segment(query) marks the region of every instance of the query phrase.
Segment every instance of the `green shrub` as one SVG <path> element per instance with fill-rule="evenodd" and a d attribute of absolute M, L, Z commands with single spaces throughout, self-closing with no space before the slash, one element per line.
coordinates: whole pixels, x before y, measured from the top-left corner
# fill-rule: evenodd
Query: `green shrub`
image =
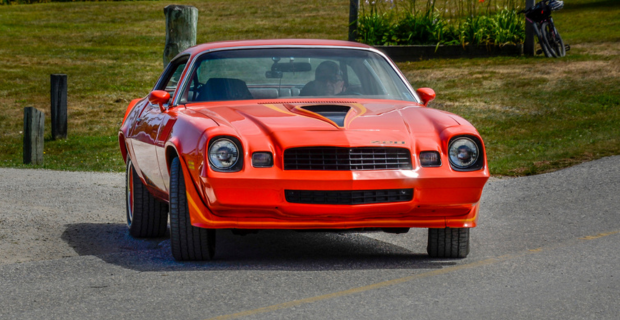
<path fill-rule="evenodd" d="M 386 39 L 390 39 L 393 35 L 393 31 L 392 18 L 386 13 L 379 13 L 375 11 L 367 15 L 362 16 L 359 18 L 358 29 L 358 33 L 363 42 L 372 45 L 378 45 L 386 43 Z"/>
<path fill-rule="evenodd" d="M 513 0 L 506 0 L 505 3 L 511 6 L 500 9 L 491 7 L 489 1 L 484 8 L 479 0 L 453 0 L 450 7 L 448 1 L 444 1 L 444 8 L 437 8 L 434 0 L 428 0 L 423 11 L 415 7 L 415 0 L 410 0 L 407 6 L 397 6 L 398 1 L 376 1 L 368 2 L 358 21 L 358 41 L 372 45 L 419 45 L 428 44 L 437 45 L 441 44 L 448 45 L 491 45 L 518 44 L 523 43 L 525 36 L 525 23 L 523 17 L 517 14 L 517 9 Z M 390 2 L 393 6 L 386 6 Z"/>
<path fill-rule="evenodd" d="M 430 44 L 434 45 L 441 44 L 452 45 L 456 44 L 467 45 L 498 45 L 523 43 L 525 36 L 525 26 L 524 19 L 517 14 L 515 10 L 503 9 L 491 14 L 486 14 L 468 17 L 461 21 L 451 23 L 446 19 L 442 18 L 438 13 L 429 11 L 415 15 L 409 14 L 394 17 L 394 14 L 376 12 L 360 17 L 358 27 L 359 36 L 358 41 L 371 45 L 415 45 Z"/>

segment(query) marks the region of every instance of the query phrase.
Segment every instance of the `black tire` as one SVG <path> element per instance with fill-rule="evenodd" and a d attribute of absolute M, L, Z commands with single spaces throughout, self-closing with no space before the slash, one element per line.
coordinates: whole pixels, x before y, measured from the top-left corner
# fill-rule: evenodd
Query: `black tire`
<path fill-rule="evenodd" d="M 133 166 L 131 159 L 128 159 L 126 170 L 126 217 L 130 235 L 136 238 L 146 238 L 161 237 L 165 236 L 167 230 L 168 210 L 168 205 L 155 198 L 146 188 L 140 179 Z"/>
<path fill-rule="evenodd" d="M 550 47 L 544 42 L 544 39 L 540 38 L 539 41 L 539 43 L 545 56 L 546 57 L 550 58 L 553 57 Z"/>
<path fill-rule="evenodd" d="M 541 27 L 541 33 L 543 38 L 543 42 L 547 45 L 551 56 L 556 57 L 561 57 L 565 56 L 565 47 L 562 39 L 552 23 L 548 22 L 544 22 Z"/>
<path fill-rule="evenodd" d="M 563 57 L 566 56 L 566 47 L 559 33 L 555 28 L 554 26 L 554 30 L 556 39 L 556 46 L 559 53 L 559 57 Z"/>
<path fill-rule="evenodd" d="M 428 231 L 428 242 L 427 251 L 430 257 L 435 258 L 465 258 L 469 252 L 469 228 L 450 228 L 440 229 L 430 228 Z"/>
<path fill-rule="evenodd" d="M 552 57 L 550 50 L 548 46 L 545 42 L 542 35 L 543 30 L 541 25 L 540 29 L 537 23 L 533 23 L 533 27 L 537 36 L 538 42 L 540 46 L 542 51 L 546 57 Z"/>
<path fill-rule="evenodd" d="M 186 187 L 180 162 L 178 157 L 173 159 L 171 164 L 170 181 L 170 219 L 171 249 L 174 258 L 179 261 L 197 261 L 208 260 L 214 257 L 215 250 L 215 230 L 195 227 L 191 225 L 187 200 Z"/>

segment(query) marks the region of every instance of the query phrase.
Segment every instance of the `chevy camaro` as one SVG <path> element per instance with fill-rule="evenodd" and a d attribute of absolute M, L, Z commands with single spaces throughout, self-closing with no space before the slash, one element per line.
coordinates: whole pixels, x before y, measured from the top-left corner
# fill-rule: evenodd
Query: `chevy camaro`
<path fill-rule="evenodd" d="M 216 230 L 229 229 L 238 235 L 263 229 L 378 230 L 401 234 L 412 228 L 428 228 L 428 255 L 440 258 L 464 258 L 469 252 L 469 230 L 477 224 L 481 193 L 489 175 L 482 137 L 469 122 L 456 115 L 427 107 L 436 94 L 429 88 L 414 89 L 392 61 L 373 47 L 357 43 L 325 40 L 256 40 L 207 43 L 187 49 L 171 61 L 147 97 L 133 100 L 128 107 L 119 134 L 120 149 L 126 164 L 127 224 L 133 237 L 160 237 L 166 234 L 169 214 L 172 255 L 179 261 L 211 259 L 215 252 Z"/>

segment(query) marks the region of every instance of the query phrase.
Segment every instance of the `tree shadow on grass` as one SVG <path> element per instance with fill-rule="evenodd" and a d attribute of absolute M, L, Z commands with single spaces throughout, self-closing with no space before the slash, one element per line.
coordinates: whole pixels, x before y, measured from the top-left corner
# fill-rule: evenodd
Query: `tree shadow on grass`
<path fill-rule="evenodd" d="M 351 232 L 298 232 L 286 230 L 267 230 L 244 236 L 233 235 L 229 230 L 218 231 L 216 237 L 216 252 L 214 260 L 203 262 L 177 262 L 172 257 L 169 238 L 141 239 L 131 238 L 124 224 L 109 224 L 81 223 L 68 225 L 61 237 L 67 243 L 80 255 L 91 255 L 96 256 L 109 263 L 137 271 L 246 270 L 280 270 L 303 271 L 336 270 L 410 269 L 435 269 L 457 264 L 453 261 L 432 260 L 425 254 L 412 252 L 408 249 Z"/>

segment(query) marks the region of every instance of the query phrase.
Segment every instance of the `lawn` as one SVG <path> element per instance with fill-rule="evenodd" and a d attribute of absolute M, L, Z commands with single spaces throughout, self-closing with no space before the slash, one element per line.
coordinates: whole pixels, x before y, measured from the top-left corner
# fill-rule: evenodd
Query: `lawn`
<path fill-rule="evenodd" d="M 123 165 L 117 145 L 116 134 L 128 101 L 147 94 L 162 70 L 162 56 L 165 38 L 163 8 L 168 2 L 149 1 L 145 2 L 85 2 L 0 6 L 0 99 L 0 167 L 23 167 L 21 146 L 23 107 L 34 106 L 46 112 L 45 163 L 42 168 L 72 170 L 123 171 Z M 431 106 L 461 115 L 476 125 L 486 142 L 491 172 L 495 175 L 525 175 L 549 171 L 608 155 L 620 154 L 620 30 L 620 7 L 615 0 L 574 0 L 565 2 L 565 9 L 553 15 L 563 37 L 573 48 L 564 59 L 513 57 L 508 58 L 436 60 L 403 63 L 399 65 L 415 87 L 433 87 L 438 96 Z M 263 1 L 229 0 L 202 2 L 178 1 L 174 3 L 195 5 L 199 10 L 198 42 L 238 39 L 274 38 L 314 38 L 347 39 L 348 1 Z M 51 73 L 67 73 L 69 81 L 69 139 L 56 141 L 50 140 L 49 79 Z"/>

